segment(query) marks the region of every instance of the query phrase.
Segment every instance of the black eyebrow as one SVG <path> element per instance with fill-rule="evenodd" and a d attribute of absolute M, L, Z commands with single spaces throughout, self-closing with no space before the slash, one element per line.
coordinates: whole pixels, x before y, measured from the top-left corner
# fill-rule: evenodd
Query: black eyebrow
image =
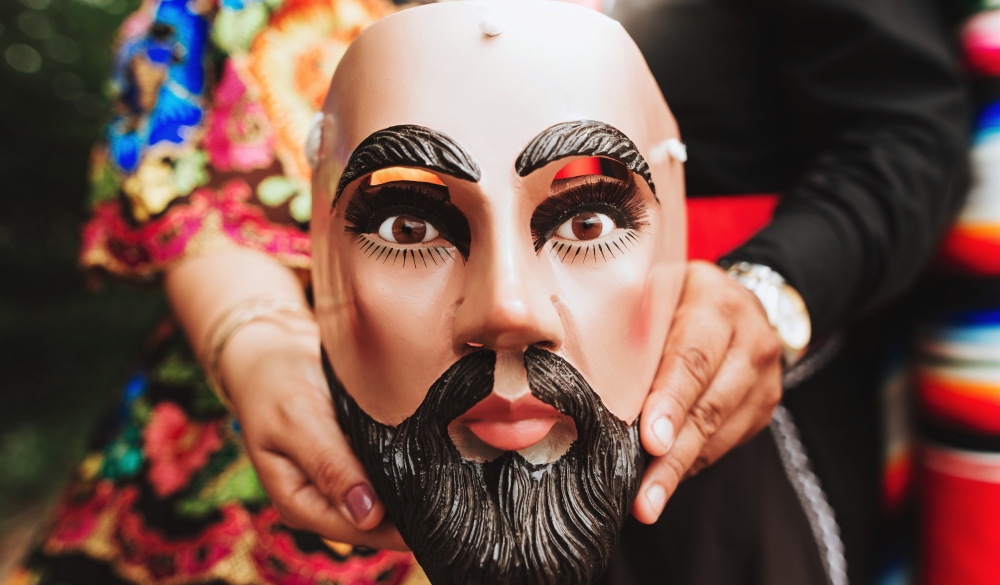
<path fill-rule="evenodd" d="M 656 191 L 647 163 L 631 140 L 622 132 L 609 124 L 591 120 L 580 120 L 556 124 L 546 129 L 533 139 L 518 157 L 515 166 L 517 174 L 523 177 L 556 160 L 571 156 L 598 156 L 613 159 L 621 163 L 632 172 L 642 177 L 655 195 Z"/>
<path fill-rule="evenodd" d="M 478 183 L 481 177 L 481 170 L 468 152 L 450 137 L 432 129 L 415 125 L 397 125 L 374 132 L 358 145 L 351 155 L 339 181 L 334 199 L 334 206 L 347 185 L 359 177 L 384 168 L 393 167 L 416 167 L 437 171 L 456 178 Z"/>

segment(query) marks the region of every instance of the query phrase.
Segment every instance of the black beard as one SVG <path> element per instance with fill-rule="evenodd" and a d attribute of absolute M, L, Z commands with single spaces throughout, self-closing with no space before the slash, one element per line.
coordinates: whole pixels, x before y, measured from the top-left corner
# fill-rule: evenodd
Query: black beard
<path fill-rule="evenodd" d="M 604 574 L 643 474 L 644 460 L 639 438 L 638 420 L 629 426 L 611 414 L 579 372 L 563 359 L 544 350 L 529 348 L 523 356 L 532 395 L 574 419 L 578 438 L 560 460 L 535 466 L 513 451 L 485 464 L 463 459 L 450 437 L 447 425 L 492 392 L 496 353 L 483 350 L 462 357 L 434 383 L 415 413 L 396 427 L 385 426 L 365 414 L 340 384 L 324 351 L 324 367 L 341 427 L 349 437 L 397 529 L 434 585 L 588 585 Z"/>

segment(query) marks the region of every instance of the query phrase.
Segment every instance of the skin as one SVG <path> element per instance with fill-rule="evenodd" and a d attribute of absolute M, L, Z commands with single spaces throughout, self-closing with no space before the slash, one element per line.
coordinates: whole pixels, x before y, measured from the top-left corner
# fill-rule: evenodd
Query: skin
<path fill-rule="evenodd" d="M 680 298 L 668 334 L 664 328 L 651 358 L 651 391 L 639 393 L 629 419 L 642 412 L 641 434 L 644 448 L 654 456 L 633 509 L 637 520 L 653 523 L 682 479 L 711 463 L 767 425 L 780 395 L 780 349 L 758 300 L 712 264 L 691 261 L 675 279 Z M 256 320 L 233 336 L 220 360 L 220 375 L 242 425 L 249 454 L 270 497 L 287 525 L 315 532 L 329 539 L 381 548 L 404 548 L 394 528 L 384 520 L 384 510 L 336 423 L 318 356 L 320 330 L 311 314 L 283 313 Z M 293 272 L 261 254 L 244 250 L 231 251 L 182 261 L 167 274 L 167 290 L 176 312 L 200 356 L 206 330 L 229 307 L 247 298 L 278 292 L 302 298 L 301 287 Z M 552 329 L 558 318 L 531 319 L 530 303 L 504 302 L 516 288 L 503 295 L 480 296 L 481 310 L 469 311 L 467 322 L 458 325 L 459 337 L 498 348 L 537 342 L 540 325 Z M 503 285 L 503 255 L 486 255 L 495 261 L 482 264 L 485 277 Z M 530 132 L 517 138 L 518 149 L 546 124 L 537 120 Z M 624 129 L 644 149 L 655 139 Z M 661 198 L 671 189 L 654 168 Z M 367 131 L 389 126 L 391 121 L 377 119 Z M 364 138 L 365 129 L 358 129 L 353 144 Z M 464 144 L 476 141 L 457 134 Z"/>

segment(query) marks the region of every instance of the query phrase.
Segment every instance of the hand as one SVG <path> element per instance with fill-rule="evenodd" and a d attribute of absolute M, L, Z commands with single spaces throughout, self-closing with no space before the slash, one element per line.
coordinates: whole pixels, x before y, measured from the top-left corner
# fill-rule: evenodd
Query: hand
<path fill-rule="evenodd" d="M 384 515 L 384 509 L 338 425 L 320 360 L 318 327 L 311 315 L 283 312 L 253 321 L 236 332 L 226 347 L 218 364 L 223 384 L 236 409 L 248 452 L 262 484 L 285 524 L 293 528 L 311 531 L 331 540 L 383 549 L 407 550 L 394 525 Z"/>
<path fill-rule="evenodd" d="M 755 295 L 728 277 L 723 270 L 707 262 L 688 262 L 684 288 L 667 340 L 663 356 L 650 393 L 643 407 L 640 433 L 643 446 L 653 457 L 647 469 L 632 511 L 640 522 L 650 524 L 656 521 L 681 480 L 718 460 L 723 455 L 767 426 L 781 397 L 781 348 L 776 334 L 769 324 L 763 307 Z"/>

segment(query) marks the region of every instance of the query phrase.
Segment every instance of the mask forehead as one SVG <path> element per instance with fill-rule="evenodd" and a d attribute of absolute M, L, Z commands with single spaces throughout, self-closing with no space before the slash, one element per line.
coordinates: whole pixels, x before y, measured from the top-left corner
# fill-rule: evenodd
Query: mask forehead
<path fill-rule="evenodd" d="M 544 330 L 547 338 L 568 340 L 557 352 L 581 372 L 615 416 L 633 422 L 653 376 L 680 287 L 684 249 L 683 167 L 670 153 L 678 136 L 676 124 L 640 52 L 618 23 L 591 10 L 561 2 L 506 0 L 499 2 L 449 2 L 408 9 L 373 24 L 356 39 L 340 62 L 324 107 L 319 163 L 313 176 L 313 277 L 323 342 L 343 383 L 377 421 L 393 425 L 413 414 L 429 388 L 468 349 L 462 336 L 503 338 Z M 532 219 L 550 195 L 560 158 L 580 155 L 616 158 L 634 172 L 639 199 L 614 199 L 613 206 L 641 200 L 643 242 L 619 262 L 620 244 L 611 239 L 586 249 L 578 264 L 535 247 Z M 369 225 L 362 237 L 347 237 L 349 206 L 359 200 L 358 180 L 379 168 L 420 166 L 445 176 L 443 194 L 466 218 L 464 249 L 455 248 L 440 268 L 433 255 L 427 260 L 417 246 L 385 252 L 386 240 Z M 627 376 L 622 375 L 620 353 L 635 361 Z M 557 242 L 553 232 L 536 241 Z M 513 318 L 525 306 L 523 323 Z M 587 151 L 599 142 L 603 152 Z M 409 270 L 391 269 L 408 262 Z M 654 194 L 642 179 L 656 185 Z"/>
<path fill-rule="evenodd" d="M 649 160 L 655 180 L 659 158 L 655 146 L 678 134 L 673 119 L 639 51 L 618 23 L 591 10 L 560 2 L 514 2 L 459 2 L 430 5 L 405 11 L 385 19 L 363 32 L 350 48 L 338 68 L 324 109 L 336 123 L 336 135 L 327 145 L 326 152 L 341 169 L 355 148 L 368 136 L 382 129 L 402 125 L 426 126 L 449 137 L 474 156 L 488 182 L 513 174 L 516 159 L 533 138 L 550 126 L 574 120 L 594 120 L 607 123 L 624 133 Z M 483 30 L 500 33 L 488 36 Z"/>

